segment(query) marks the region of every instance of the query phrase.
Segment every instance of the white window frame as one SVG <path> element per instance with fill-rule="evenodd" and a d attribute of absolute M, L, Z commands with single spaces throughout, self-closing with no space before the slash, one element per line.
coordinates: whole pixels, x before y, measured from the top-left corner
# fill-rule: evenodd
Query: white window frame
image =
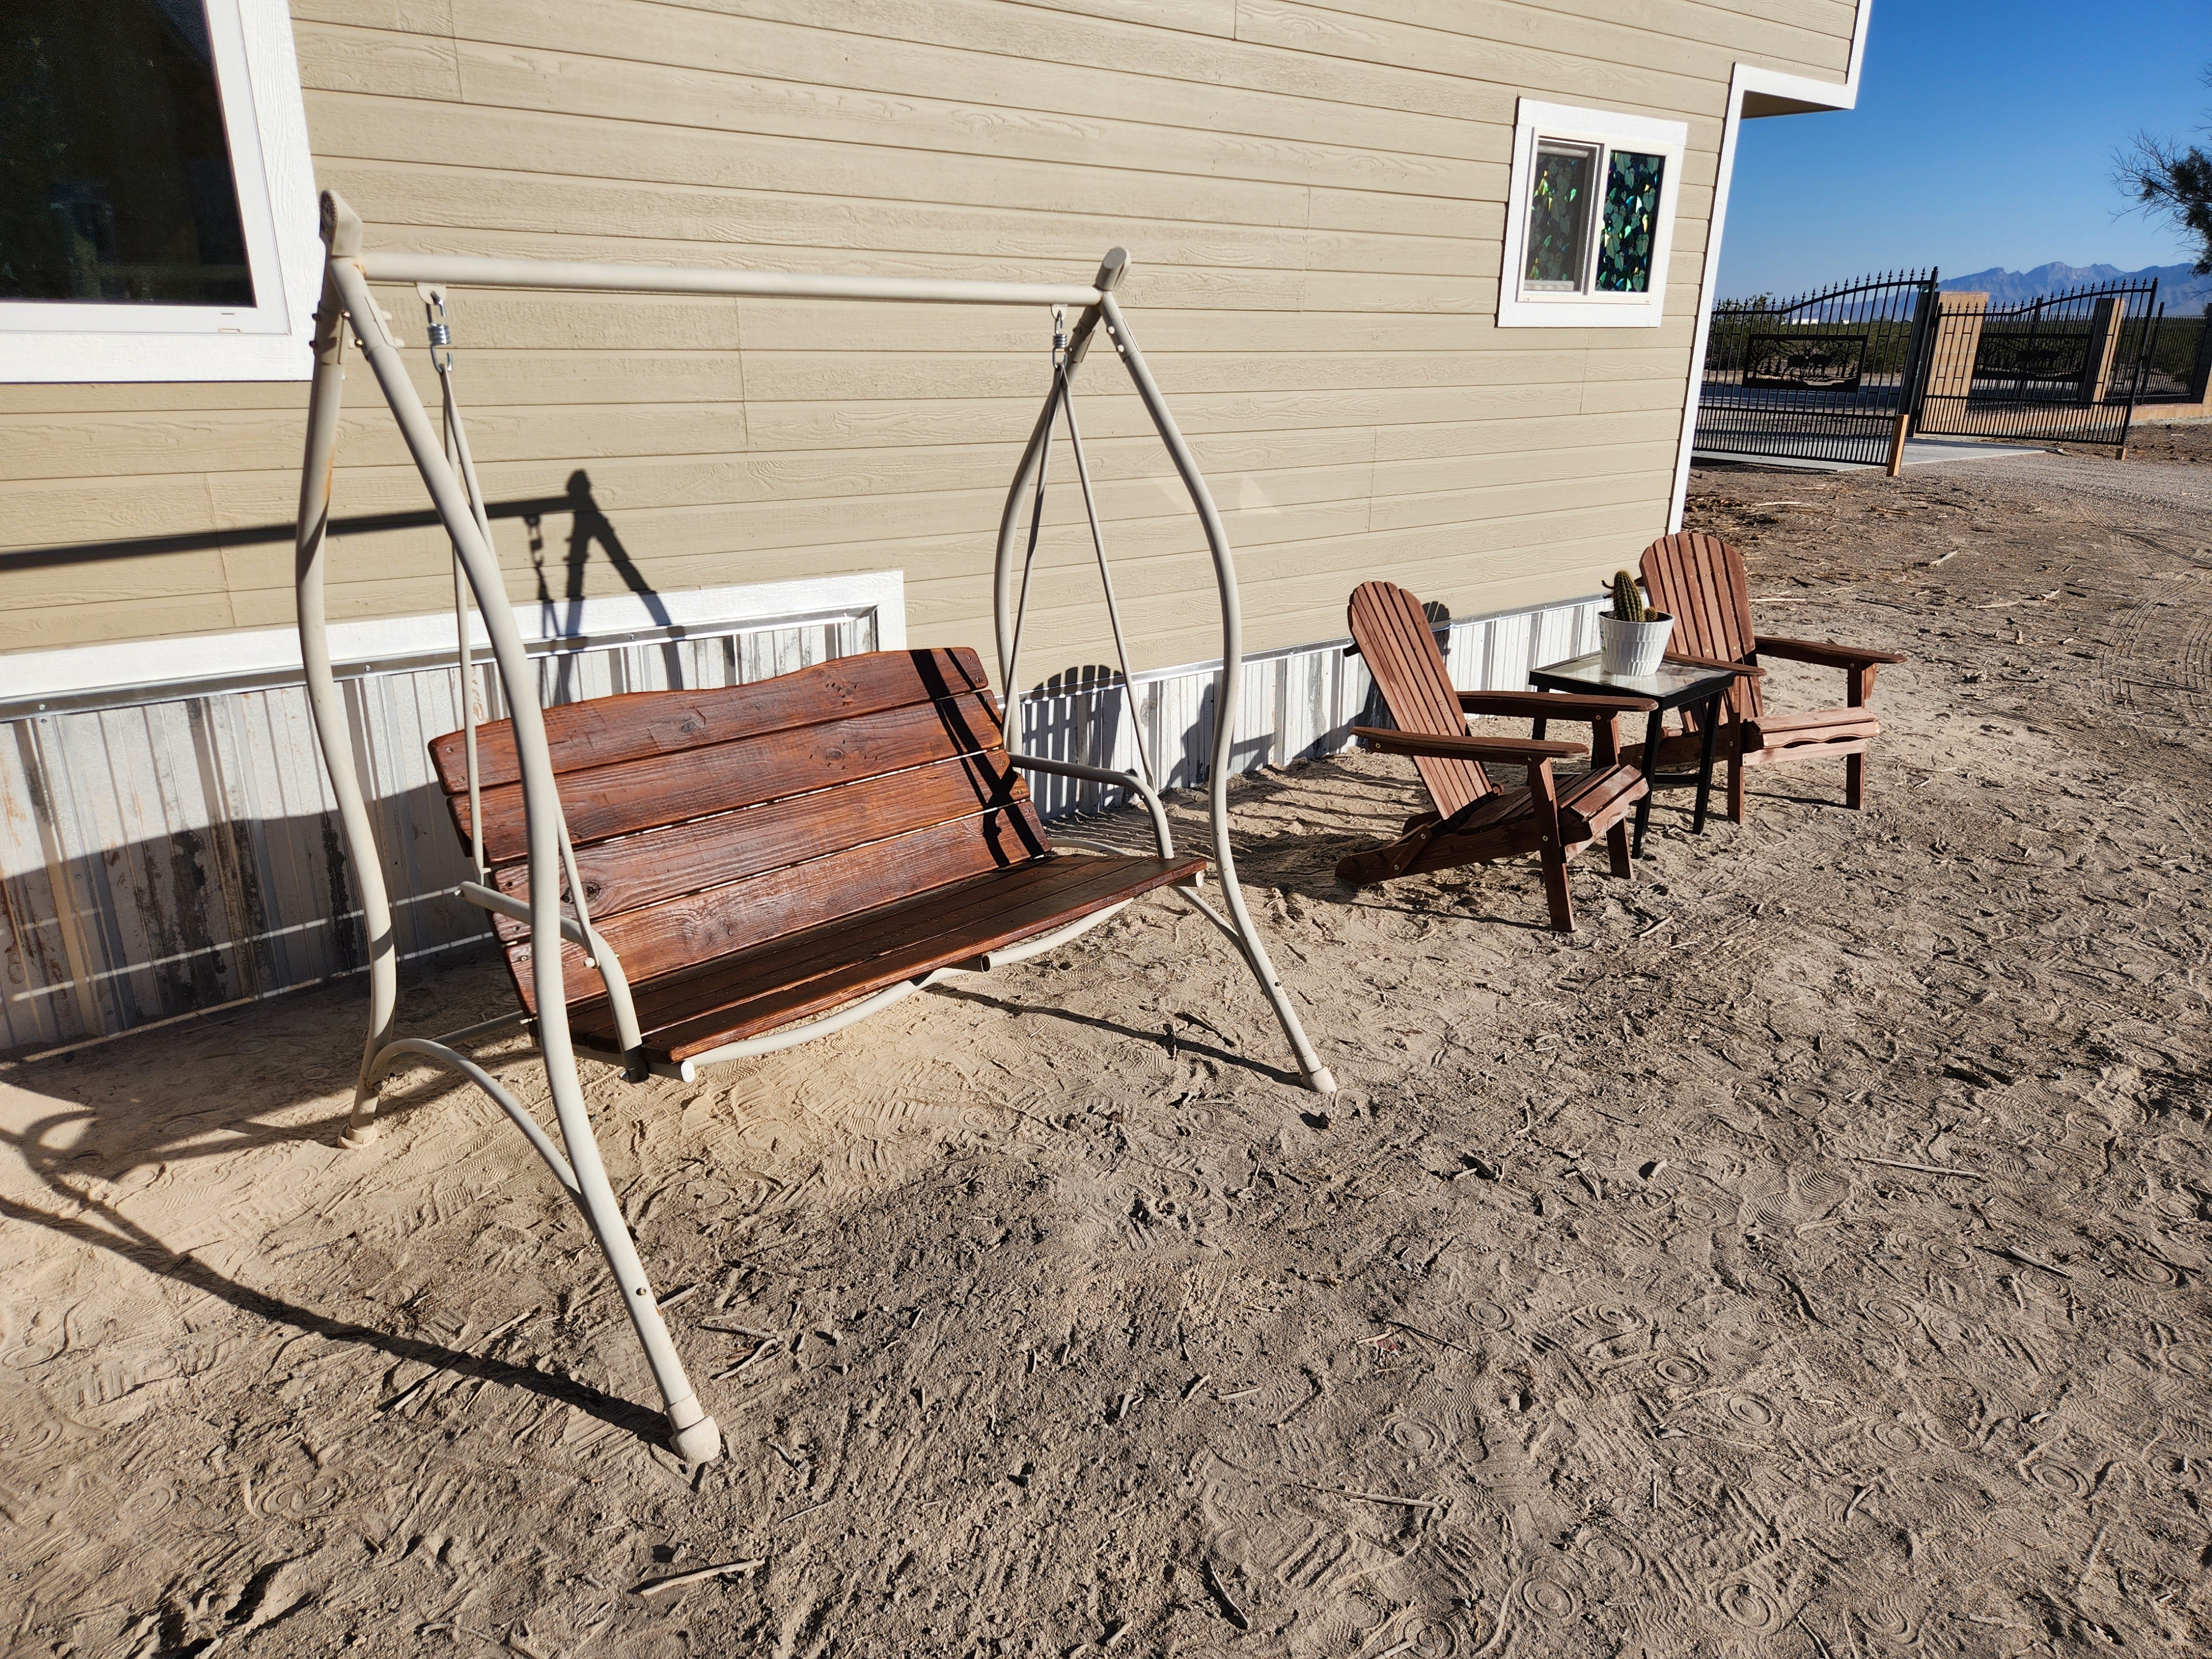
<path fill-rule="evenodd" d="M 246 307 L 0 301 L 0 382 L 57 383 L 303 380 L 310 377 L 312 314 L 319 285 L 316 194 L 288 0 L 204 0 L 256 304 Z"/>
<path fill-rule="evenodd" d="M 1507 202 L 1498 310 L 1499 327 L 1657 327 L 1663 322 L 1669 264 L 1688 131 L 1686 124 L 1523 99 L 1518 102 Z M 1644 294 L 1523 290 L 1526 239 L 1538 143 L 1553 140 L 1597 148 L 1596 192 L 1587 258 L 1595 270 L 1604 189 L 1613 149 L 1661 155 L 1666 158 L 1654 238 L 1650 288 Z"/>

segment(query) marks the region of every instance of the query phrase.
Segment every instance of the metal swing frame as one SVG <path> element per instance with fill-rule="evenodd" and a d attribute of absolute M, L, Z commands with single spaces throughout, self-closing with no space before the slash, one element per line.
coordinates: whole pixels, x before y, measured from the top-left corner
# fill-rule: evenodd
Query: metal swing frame
<path fill-rule="evenodd" d="M 577 945 L 605 984 L 626 1054 L 584 1053 L 642 1078 L 641 1042 L 622 966 L 580 903 L 562 904 L 562 875 L 581 901 L 534 678 L 500 574 L 452 380 L 444 292 L 456 287 L 1049 307 L 1056 313 L 1053 381 L 1009 490 L 997 545 L 994 605 L 1000 687 L 1009 710 L 1006 757 L 1018 768 L 1127 788 L 1145 802 L 1163 857 L 1172 854 L 1169 829 L 1139 734 L 1140 773 L 1123 772 L 1019 753 L 1018 655 L 1054 429 L 1066 419 L 1128 695 L 1134 690 L 1071 395 L 1073 379 L 1103 326 L 1186 487 L 1213 561 L 1222 620 L 1222 676 L 1216 703 L 1209 808 L 1222 910 L 1182 886 L 1169 889 L 1211 919 L 1236 945 L 1279 1020 L 1306 1085 L 1326 1094 L 1336 1085 L 1314 1052 L 1243 902 L 1229 833 L 1227 788 L 1241 679 L 1243 622 L 1231 549 L 1211 492 L 1115 301 L 1127 256 L 1113 249 L 1092 284 L 811 275 L 365 251 L 362 222 L 334 191 L 320 198 L 325 273 L 317 314 L 298 526 L 295 592 L 306 690 L 348 848 L 368 945 L 371 1012 L 346 1144 L 372 1143 L 380 1080 L 402 1060 L 423 1059 L 465 1076 L 505 1111 L 578 1205 L 609 1263 L 665 1406 L 673 1451 L 688 1463 L 716 1456 L 721 1439 L 679 1359 L 600 1158 L 581 1089 L 559 950 L 531 953 L 535 1015 L 510 1014 L 430 1039 L 396 1036 L 397 945 L 376 836 L 354 763 L 353 731 L 331 662 L 325 606 L 325 556 L 348 332 L 365 355 L 453 545 L 471 797 L 477 792 L 470 599 L 481 619 L 512 727 L 525 806 L 530 880 L 527 902 L 494 890 L 486 872 L 480 830 L 471 848 L 475 878 L 448 890 L 464 900 Z M 981 971 L 1054 948 L 1120 910 L 1118 904 L 1046 936 L 993 952 L 981 963 L 903 982 L 814 1020 L 711 1051 L 698 1063 L 763 1054 L 839 1030 L 951 972 Z M 456 1042 L 523 1025 L 532 1030 L 543 1062 L 562 1145 L 483 1066 L 454 1048 Z M 444 433 L 434 430 L 369 283 L 414 283 L 430 309 L 432 357 L 441 383 Z M 1026 544 L 1019 523 L 1024 496 L 1032 503 Z M 1069 309 L 1079 311 L 1072 337 L 1059 331 Z"/>

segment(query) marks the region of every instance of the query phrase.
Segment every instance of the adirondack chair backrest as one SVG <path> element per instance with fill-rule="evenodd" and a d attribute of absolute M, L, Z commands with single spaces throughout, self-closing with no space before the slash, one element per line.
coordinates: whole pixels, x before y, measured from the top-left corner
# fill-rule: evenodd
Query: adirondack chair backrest
<path fill-rule="evenodd" d="M 1671 647 L 1689 654 L 1743 663 L 1755 652 L 1757 637 L 1752 617 L 1745 568 L 1739 552 L 1720 538 L 1705 533 L 1685 532 L 1666 536 L 1650 544 L 1641 556 L 1641 571 L 1654 607 L 1675 617 Z M 1756 720 L 1764 713 L 1759 679 L 1739 678 L 1729 695 L 1738 717 Z"/>
<path fill-rule="evenodd" d="M 1350 630 L 1398 730 L 1429 735 L 1466 736 L 1468 727 L 1431 629 L 1416 595 L 1389 582 L 1365 582 L 1353 591 L 1348 608 Z M 1447 817 L 1491 792 L 1492 787 L 1479 762 L 1420 756 L 1414 762 L 1438 812 Z"/>

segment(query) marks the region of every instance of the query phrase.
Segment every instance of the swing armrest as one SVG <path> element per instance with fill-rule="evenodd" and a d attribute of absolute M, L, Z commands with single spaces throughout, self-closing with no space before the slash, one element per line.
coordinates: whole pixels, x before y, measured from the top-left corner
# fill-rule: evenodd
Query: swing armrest
<path fill-rule="evenodd" d="M 1169 859 L 1175 857 L 1171 835 L 1163 806 L 1156 792 L 1138 774 L 1024 755 L 1009 750 L 1004 751 L 1007 763 L 1016 768 L 1103 783 L 1134 791 L 1144 801 L 1148 810 L 1160 857 Z"/>
<path fill-rule="evenodd" d="M 595 929 L 586 930 L 573 917 L 563 914 L 560 921 L 562 938 L 581 948 L 605 984 L 616 1021 L 617 1035 L 624 1051 L 625 1074 L 633 1081 L 643 1080 L 642 1037 L 629 984 L 616 951 Z M 462 882 L 455 890 L 465 901 L 528 925 L 532 921 L 531 906 L 526 901 L 472 882 Z"/>
<path fill-rule="evenodd" d="M 1577 757 L 1587 753 L 1587 745 L 1547 739 L 1515 738 L 1415 733 L 1395 730 L 1353 726 L 1351 734 L 1363 739 L 1379 752 L 1409 756 L 1474 760 L 1490 760 L 1533 765 L 1554 760 Z"/>

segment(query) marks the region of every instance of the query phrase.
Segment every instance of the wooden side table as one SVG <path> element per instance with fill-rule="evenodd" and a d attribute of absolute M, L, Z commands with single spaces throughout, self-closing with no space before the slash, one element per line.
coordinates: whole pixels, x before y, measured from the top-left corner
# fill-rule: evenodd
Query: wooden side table
<path fill-rule="evenodd" d="M 1542 691 L 1639 696 L 1653 699 L 1656 705 L 1648 716 L 1642 768 L 1648 792 L 1637 805 L 1632 852 L 1643 856 L 1653 793 L 1662 786 L 1656 771 L 1665 712 L 1678 709 L 1703 708 L 1699 763 L 1693 780 L 1697 789 L 1692 833 L 1702 835 L 1706 822 L 1715 757 L 1720 702 L 1739 678 L 1737 671 L 1668 660 L 1650 676 L 1615 675 L 1602 671 L 1600 653 L 1594 653 L 1530 672 L 1531 685 Z M 1547 722 L 1537 720 L 1534 736 L 1542 738 Z M 1685 784 L 1693 781 L 1686 777 L 1667 781 Z"/>

